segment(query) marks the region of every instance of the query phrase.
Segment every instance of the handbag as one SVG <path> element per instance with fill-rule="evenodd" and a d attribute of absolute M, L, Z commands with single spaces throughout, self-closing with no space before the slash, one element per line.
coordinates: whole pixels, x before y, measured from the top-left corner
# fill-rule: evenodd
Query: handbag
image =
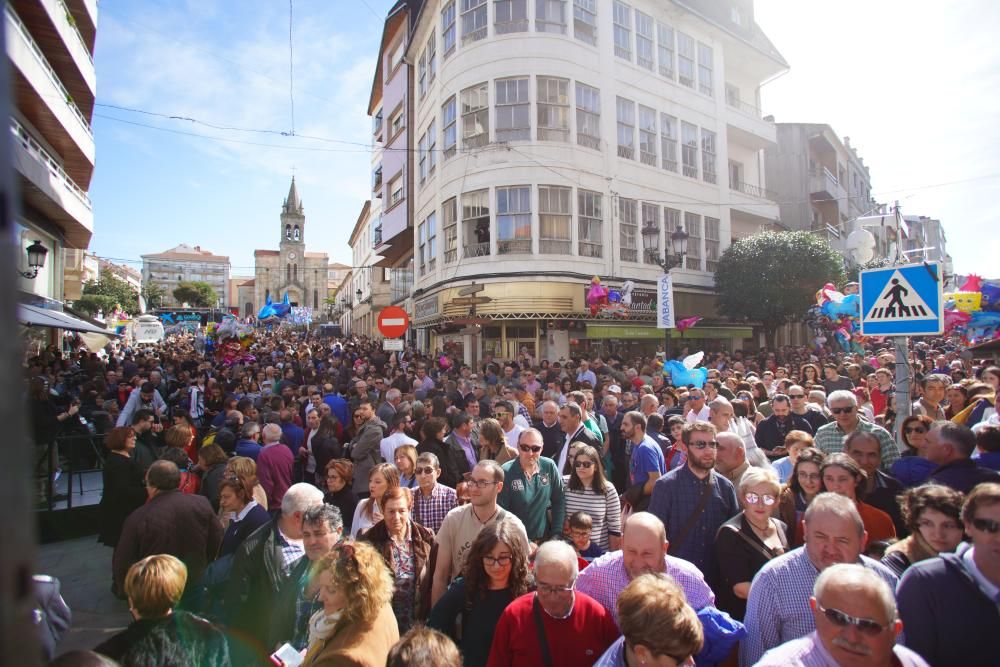
<path fill-rule="evenodd" d="M 700 516 L 705 510 L 714 490 L 714 472 L 710 472 L 708 481 L 703 490 L 698 504 L 684 525 L 676 538 L 670 541 L 669 551 L 674 552 L 683 545 Z"/>

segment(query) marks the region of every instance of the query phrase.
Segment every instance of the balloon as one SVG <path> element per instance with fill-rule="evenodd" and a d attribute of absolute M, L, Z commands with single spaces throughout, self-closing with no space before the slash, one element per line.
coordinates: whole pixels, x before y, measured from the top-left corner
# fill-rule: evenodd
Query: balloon
<path fill-rule="evenodd" d="M 828 301 L 821 306 L 821 312 L 831 318 L 838 318 L 842 316 L 858 317 L 860 304 L 859 299 L 859 295 L 854 294 L 843 296 L 839 301 L 833 300 Z"/>
<path fill-rule="evenodd" d="M 979 275 L 971 274 L 966 279 L 964 283 L 960 286 L 959 291 L 964 292 L 979 292 L 982 290 L 983 280 Z"/>
<path fill-rule="evenodd" d="M 703 318 L 699 316 L 694 316 L 696 317 L 692 317 L 681 319 L 676 322 L 676 328 L 682 332 L 692 327 Z"/>
<path fill-rule="evenodd" d="M 980 310 L 982 295 L 980 292 L 970 292 L 960 291 L 953 294 L 956 309 L 968 313 Z"/>
<path fill-rule="evenodd" d="M 704 352 L 699 352 L 686 358 L 682 361 L 669 360 L 664 364 L 663 373 L 671 378 L 671 383 L 676 387 L 687 386 L 691 385 L 701 389 L 707 380 L 708 368 L 694 368 L 700 363 L 704 356 Z"/>
<path fill-rule="evenodd" d="M 272 317 L 284 318 L 290 313 L 291 307 L 287 291 L 281 303 L 273 303 L 268 295 L 265 305 L 260 311 L 257 318 L 262 320 Z"/>
<path fill-rule="evenodd" d="M 970 314 L 965 312 L 953 309 L 946 309 L 944 313 L 944 324 L 945 332 L 953 331 L 956 327 L 966 325 L 971 318 Z"/>
<path fill-rule="evenodd" d="M 586 301 L 589 307 L 590 312 L 592 316 L 597 315 L 600 305 L 608 303 L 608 289 L 601 285 L 600 277 L 594 276 L 591 281 L 591 285 L 586 296 Z"/>
<path fill-rule="evenodd" d="M 982 297 L 981 306 L 982 310 L 995 311 L 1000 311 L 1000 286 L 989 284 L 984 284 L 981 290 Z"/>

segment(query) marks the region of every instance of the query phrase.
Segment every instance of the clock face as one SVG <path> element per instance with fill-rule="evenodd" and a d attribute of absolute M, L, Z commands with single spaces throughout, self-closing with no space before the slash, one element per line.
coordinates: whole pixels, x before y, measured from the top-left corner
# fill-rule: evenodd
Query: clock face
<path fill-rule="evenodd" d="M 292 252 L 289 252 L 288 255 L 287 254 L 289 260 L 295 260 L 296 258 L 296 253 Z"/>

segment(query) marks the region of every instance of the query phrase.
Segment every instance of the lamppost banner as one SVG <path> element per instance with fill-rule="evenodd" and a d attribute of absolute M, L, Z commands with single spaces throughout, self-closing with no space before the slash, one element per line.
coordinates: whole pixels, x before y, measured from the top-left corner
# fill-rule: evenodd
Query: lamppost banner
<path fill-rule="evenodd" d="M 669 274 L 665 274 L 658 280 L 657 291 L 657 328 L 664 329 L 670 329 L 675 328 L 675 324 L 671 278 Z"/>

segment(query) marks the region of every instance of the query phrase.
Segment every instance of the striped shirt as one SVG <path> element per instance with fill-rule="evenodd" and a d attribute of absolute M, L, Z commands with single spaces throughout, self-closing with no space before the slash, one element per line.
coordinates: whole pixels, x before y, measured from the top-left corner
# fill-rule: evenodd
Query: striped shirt
<path fill-rule="evenodd" d="M 605 482 L 605 492 L 602 496 L 590 488 L 579 490 L 573 490 L 569 488 L 570 476 L 566 475 L 564 479 L 566 514 L 567 521 L 573 513 L 580 511 L 587 513 L 592 519 L 591 541 L 599 546 L 603 551 L 609 551 L 609 535 L 620 536 L 622 531 L 619 495 L 613 485 Z"/>

